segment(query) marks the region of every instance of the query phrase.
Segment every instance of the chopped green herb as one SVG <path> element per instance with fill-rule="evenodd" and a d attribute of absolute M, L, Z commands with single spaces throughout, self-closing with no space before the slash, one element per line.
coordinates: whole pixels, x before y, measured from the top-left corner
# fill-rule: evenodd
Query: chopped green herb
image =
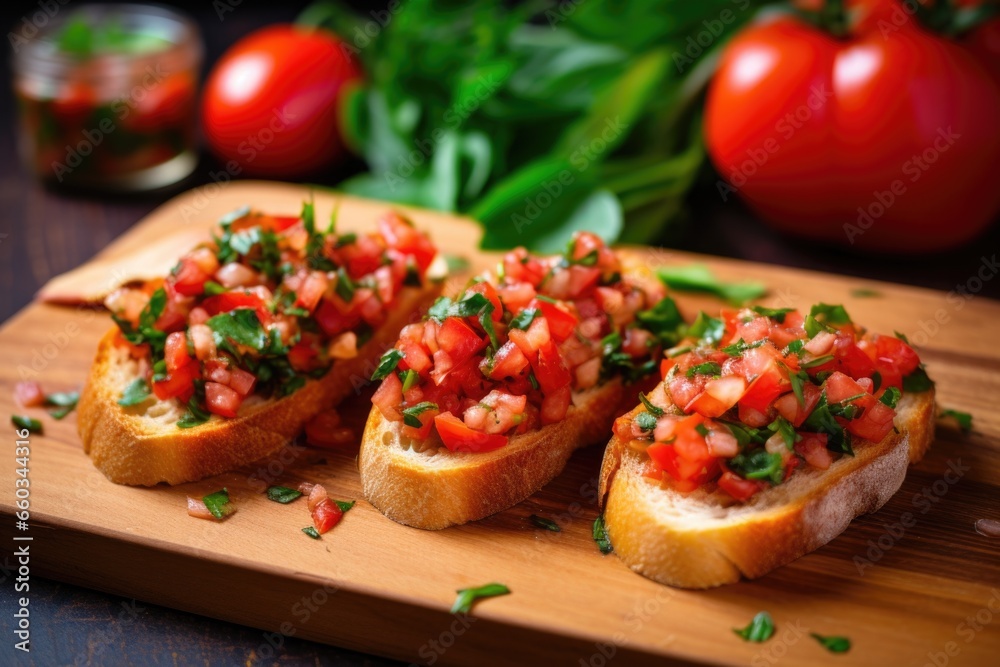
<path fill-rule="evenodd" d="M 468 259 L 462 256 L 450 254 L 445 254 L 444 259 L 446 263 L 449 274 L 461 272 L 468 270 L 470 266 L 470 263 Z"/>
<path fill-rule="evenodd" d="M 509 329 L 517 329 L 526 330 L 539 313 L 539 310 L 535 308 L 526 308 L 516 315 L 511 321 L 509 325 Z"/>
<path fill-rule="evenodd" d="M 458 596 L 450 610 L 452 614 L 469 614 L 473 604 L 477 599 L 505 595 L 511 592 L 507 586 L 496 583 L 491 583 L 475 588 L 461 589 L 457 591 Z"/>
<path fill-rule="evenodd" d="M 452 300 L 446 296 L 442 296 L 437 298 L 429 309 L 427 314 L 429 318 L 433 319 L 440 323 L 448 316 L 448 312 L 452 305 Z"/>
<path fill-rule="evenodd" d="M 597 517 L 593 525 L 592 536 L 602 554 L 608 554 L 612 552 L 613 548 L 608 535 L 602 514 Z"/>
<path fill-rule="evenodd" d="M 638 395 L 639 399 L 646 408 L 649 413 L 656 417 L 660 417 L 664 414 L 664 410 L 654 404 L 641 392 Z"/>
<path fill-rule="evenodd" d="M 228 490 L 224 487 L 223 489 L 203 497 L 202 500 L 209 512 L 217 519 L 222 519 L 232 514 L 237 509 L 230 501 Z"/>
<path fill-rule="evenodd" d="M 741 448 L 745 447 L 750 444 L 765 444 L 767 437 L 766 432 L 759 429 L 747 426 L 741 423 L 733 422 L 723 422 L 730 430 L 736 438 Z"/>
<path fill-rule="evenodd" d="M 204 293 L 209 296 L 212 296 L 222 294 L 228 292 L 228 289 L 224 287 L 220 284 L 216 282 L 212 281 L 207 281 L 204 286 Z"/>
<path fill-rule="evenodd" d="M 321 537 L 317 530 L 312 526 L 308 526 L 300 530 L 304 533 L 313 539 L 317 540 Z"/>
<path fill-rule="evenodd" d="M 851 642 L 849 638 L 841 636 L 823 636 L 816 633 L 810 633 L 810 636 L 817 640 L 824 648 L 833 653 L 843 653 L 849 651 L 851 647 Z"/>
<path fill-rule="evenodd" d="M 792 308 L 779 308 L 775 309 L 762 306 L 755 306 L 751 309 L 758 314 L 774 320 L 779 323 L 784 323 L 787 314 L 795 310 Z"/>
<path fill-rule="evenodd" d="M 673 343 L 679 340 L 681 335 L 681 330 L 684 326 L 683 319 L 673 299 L 666 297 L 650 308 L 636 313 L 636 320 L 642 328 L 654 334 L 660 342 Z"/>
<path fill-rule="evenodd" d="M 207 325 L 221 338 L 216 342 L 230 341 L 250 348 L 259 352 L 264 350 L 269 341 L 268 336 L 254 310 L 247 308 L 238 308 L 229 312 L 217 314 L 208 320 Z"/>
<path fill-rule="evenodd" d="M 403 409 L 402 411 L 404 422 L 407 426 L 420 429 L 423 425 L 419 417 L 421 413 L 431 410 L 437 410 L 438 406 L 436 403 L 424 401 Z"/>
<path fill-rule="evenodd" d="M 827 448 L 833 451 L 854 455 L 849 434 L 845 430 L 836 420 L 828 404 L 825 390 L 824 390 L 816 407 L 803 424 L 806 430 L 828 434 Z"/>
<path fill-rule="evenodd" d="M 911 344 L 908 338 L 905 334 L 898 331 L 894 331 L 894 335 L 900 340 L 907 344 L 907 345 L 911 345 Z"/>
<path fill-rule="evenodd" d="M 385 379 L 398 365 L 405 355 L 401 350 L 395 348 L 391 348 L 383 354 L 377 367 L 371 378 L 373 381 Z"/>
<path fill-rule="evenodd" d="M 43 434 L 44 431 L 42 423 L 38 420 L 29 416 L 23 415 L 13 415 L 11 418 L 12 424 L 22 429 L 27 429 L 30 433 Z"/>
<path fill-rule="evenodd" d="M 904 392 L 922 392 L 930 390 L 934 387 L 934 383 L 927 374 L 925 369 L 921 366 L 903 378 L 903 388 Z"/>
<path fill-rule="evenodd" d="M 800 407 L 805 408 L 805 402 L 803 388 L 805 383 L 809 382 L 809 375 L 804 371 L 799 371 L 795 373 L 789 373 L 789 377 L 792 387 L 793 393 L 795 396 Z"/>
<path fill-rule="evenodd" d="M 765 479 L 776 485 L 781 483 L 784 477 L 784 469 L 782 456 L 776 453 L 772 454 L 763 449 L 756 449 L 748 453 L 741 453 L 730 459 L 727 464 L 731 470 L 748 479 Z"/>
<path fill-rule="evenodd" d="M 858 298 L 871 298 L 878 297 L 882 296 L 882 293 L 876 290 L 868 288 L 856 288 L 851 291 L 851 295 Z"/>
<path fill-rule="evenodd" d="M 48 414 L 58 421 L 62 419 L 75 409 L 79 400 L 79 392 L 63 392 L 50 394 L 45 397 L 45 404 L 52 406 L 57 406 L 58 409 L 50 410 Z"/>
<path fill-rule="evenodd" d="M 769 613 L 764 610 L 755 615 L 749 625 L 742 629 L 738 628 L 732 629 L 735 633 L 746 641 L 760 643 L 766 641 L 772 637 L 775 631 L 775 627 L 772 619 Z"/>
<path fill-rule="evenodd" d="M 833 361 L 834 357 L 833 355 L 824 355 L 802 363 L 799 365 L 803 369 L 807 369 L 821 366 Z"/>
<path fill-rule="evenodd" d="M 680 291 L 707 292 L 732 303 L 739 305 L 751 300 L 764 296 L 767 292 L 766 286 L 757 282 L 725 283 L 718 280 L 707 266 L 699 264 L 694 264 L 689 266 L 679 267 L 665 267 L 660 269 L 658 273 L 660 280 L 672 289 Z"/>
<path fill-rule="evenodd" d="M 696 432 L 703 437 L 707 437 L 711 431 L 702 423 L 698 423 L 695 427 Z"/>
<path fill-rule="evenodd" d="M 759 347 L 767 342 L 766 338 L 761 339 L 752 343 L 747 343 L 741 338 L 735 342 L 720 349 L 731 357 L 738 357 L 745 353 L 747 350 Z"/>
<path fill-rule="evenodd" d="M 534 390 L 538 390 L 540 387 L 538 380 L 533 371 L 531 371 L 528 375 L 529 382 Z"/>
<path fill-rule="evenodd" d="M 725 330 L 725 324 L 722 319 L 710 317 L 701 310 L 695 320 L 686 330 L 684 335 L 688 337 L 693 337 L 708 345 L 712 345 L 718 342 L 721 338 Z"/>
<path fill-rule="evenodd" d="M 644 431 L 652 431 L 656 426 L 657 422 L 657 418 L 649 412 L 643 411 L 636 416 L 635 423 Z"/>
<path fill-rule="evenodd" d="M 419 375 L 414 369 L 408 369 L 400 374 L 400 378 L 402 382 L 402 392 L 405 393 L 419 381 Z"/>
<path fill-rule="evenodd" d="M 268 488 L 266 493 L 268 498 L 273 501 L 283 504 L 287 504 L 295 500 L 303 495 L 301 491 L 283 486 L 273 486 Z"/>
<path fill-rule="evenodd" d="M 529 518 L 534 525 L 540 528 L 553 532 L 561 532 L 560 526 L 551 519 L 544 518 L 534 514 L 531 514 Z"/>
<path fill-rule="evenodd" d="M 354 233 L 346 233 L 337 237 L 334 247 L 338 249 L 356 243 L 357 239 L 357 235 Z"/>
<path fill-rule="evenodd" d="M 794 444 L 802 438 L 795 432 L 794 426 L 784 418 L 779 416 L 768 427 L 770 431 L 775 433 L 780 434 L 786 445 L 789 450 L 793 449 Z"/>
<path fill-rule="evenodd" d="M 888 387 L 880 398 L 881 402 L 891 408 L 895 409 L 901 396 L 901 393 L 899 389 L 895 387 Z"/>
<path fill-rule="evenodd" d="M 117 404 L 127 407 L 136 405 L 146 400 L 150 394 L 150 386 L 144 378 L 140 377 L 132 381 L 124 390 Z"/>
<path fill-rule="evenodd" d="M 877 392 L 880 388 L 883 380 L 880 371 L 874 371 L 871 376 L 873 383 L 873 387 L 872 391 L 873 393 Z"/>
<path fill-rule="evenodd" d="M 335 289 L 337 296 L 346 303 L 349 303 L 353 300 L 356 288 L 343 266 L 337 272 L 337 279 Z"/>
<path fill-rule="evenodd" d="M 715 362 L 705 362 L 691 367 L 686 372 L 686 376 L 690 378 L 696 375 L 720 375 L 722 370 L 720 365 Z"/>
<path fill-rule="evenodd" d="M 971 431 L 973 425 L 972 421 L 973 417 L 970 413 L 963 412 L 952 409 L 944 409 L 939 413 L 938 417 L 948 419 L 946 418 L 954 419 L 958 424 L 960 428 L 963 432 L 967 432 Z"/>
<path fill-rule="evenodd" d="M 802 339 L 797 339 L 792 341 L 786 346 L 785 353 L 788 354 L 795 354 L 801 357 L 801 353 L 804 347 L 805 341 Z"/>
<path fill-rule="evenodd" d="M 211 418 L 211 414 L 202 406 L 205 399 L 204 384 L 201 380 L 195 380 L 195 394 L 188 400 L 188 412 L 177 423 L 177 427 L 181 429 L 185 429 L 194 427 L 204 423 Z"/>
<path fill-rule="evenodd" d="M 338 500 L 334 501 L 342 513 L 348 511 L 354 507 L 357 502 L 353 500 L 349 501 L 343 501 Z"/>

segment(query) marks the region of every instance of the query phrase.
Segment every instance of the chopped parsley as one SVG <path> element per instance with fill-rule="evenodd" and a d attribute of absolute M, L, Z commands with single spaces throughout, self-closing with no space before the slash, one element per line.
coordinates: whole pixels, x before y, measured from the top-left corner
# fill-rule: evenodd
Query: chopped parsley
<path fill-rule="evenodd" d="M 482 586 L 473 588 L 461 589 L 456 591 L 458 595 L 450 611 L 453 614 L 466 614 L 470 613 L 473 603 L 478 599 L 505 595 L 510 594 L 510 590 L 507 586 L 497 583 L 492 583 Z"/>
<path fill-rule="evenodd" d="M 703 292 L 712 294 L 733 304 L 740 305 L 746 302 L 764 296 L 768 291 L 764 284 L 757 282 L 728 283 L 718 280 L 707 266 L 700 264 L 693 264 L 686 266 L 661 268 L 658 272 L 659 279 L 670 288 L 679 291 Z"/>
<path fill-rule="evenodd" d="M 773 454 L 759 448 L 749 452 L 738 454 L 727 462 L 728 467 L 734 472 L 748 479 L 761 480 L 767 480 L 776 485 L 781 483 L 784 478 L 784 468 L 782 456 L 778 453 Z"/>
<path fill-rule="evenodd" d="M 595 519 L 592 530 L 592 537 L 602 554 L 610 554 L 613 550 L 605 525 L 603 514 Z"/>
<path fill-rule="evenodd" d="M 918 368 L 908 375 L 904 376 L 902 383 L 904 392 L 922 392 L 930 390 L 934 387 L 934 383 L 929 377 L 921 364 Z"/>
<path fill-rule="evenodd" d="M 79 398 L 79 392 L 75 391 L 73 392 L 62 392 L 45 395 L 45 402 L 47 406 L 56 406 L 56 408 L 49 411 L 50 416 L 57 420 L 61 420 L 76 408 Z"/>
<path fill-rule="evenodd" d="M 390 348 L 382 356 L 376 369 L 370 379 L 374 381 L 381 380 L 388 376 L 391 372 L 395 370 L 399 363 L 406 355 L 401 350 L 394 348 Z"/>
<path fill-rule="evenodd" d="M 721 366 L 715 362 L 705 362 L 691 367 L 686 372 L 686 376 L 690 378 L 696 375 L 720 375 L 722 371 Z"/>
<path fill-rule="evenodd" d="M 539 313 L 539 310 L 535 308 L 525 308 L 512 319 L 509 325 L 509 329 L 517 329 L 526 330 Z"/>
<path fill-rule="evenodd" d="M 972 414 L 952 409 L 943 409 L 937 417 L 945 419 L 953 419 L 959 426 L 963 432 L 968 432 L 972 430 L 973 424 L 973 419 Z"/>
<path fill-rule="evenodd" d="M 273 486 L 268 488 L 266 494 L 268 499 L 283 504 L 287 504 L 295 500 L 303 495 L 301 491 L 283 486 Z"/>
<path fill-rule="evenodd" d="M 313 539 L 317 540 L 321 537 L 315 527 L 311 526 L 306 527 L 301 529 L 303 533 L 304 533 Z"/>
<path fill-rule="evenodd" d="M 646 395 L 641 392 L 638 395 L 639 399 L 649 413 L 654 416 L 657 417 L 664 415 L 665 411 L 651 402 Z"/>
<path fill-rule="evenodd" d="M 136 405 L 146 400 L 150 394 L 150 386 L 144 378 L 140 377 L 134 380 L 123 390 L 122 397 L 118 400 L 118 404 L 127 407 Z"/>
<path fill-rule="evenodd" d="M 644 431 L 652 431 L 656 426 L 657 422 L 657 418 L 649 412 L 643 411 L 638 414 L 635 419 L 635 423 Z"/>
<path fill-rule="evenodd" d="M 775 627 L 772 619 L 769 613 L 765 611 L 761 611 L 755 615 L 749 624 L 744 628 L 734 628 L 733 631 L 739 636 L 746 641 L 758 643 L 766 641 L 772 637 L 775 631 Z"/>
<path fill-rule="evenodd" d="M 553 532 L 561 532 L 561 528 L 557 523 L 550 519 L 538 516 L 539 515 L 531 514 L 529 519 L 536 527 Z"/>
<path fill-rule="evenodd" d="M 224 488 L 218 491 L 203 497 L 202 501 L 213 517 L 220 520 L 230 515 L 237 510 L 230 500 L 228 489 Z"/>
<path fill-rule="evenodd" d="M 402 412 L 404 423 L 408 426 L 415 428 L 421 428 L 423 425 L 419 417 L 419 415 L 430 410 L 438 410 L 438 405 L 432 402 L 424 401 L 403 409 Z"/>
<path fill-rule="evenodd" d="M 836 420 L 827 401 L 826 390 L 821 393 L 820 399 L 814 410 L 806 419 L 803 424 L 808 430 L 821 433 L 826 433 L 828 437 L 827 448 L 833 451 L 854 456 L 850 436 Z"/>
<path fill-rule="evenodd" d="M 11 423 L 21 429 L 26 429 L 31 433 L 42 434 L 44 433 L 43 424 L 37 419 L 23 415 L 13 415 L 11 418 Z"/>
<path fill-rule="evenodd" d="M 843 653 L 849 651 L 851 647 L 851 642 L 849 638 L 841 636 L 823 636 L 816 633 L 810 633 L 810 636 L 817 640 L 824 648 L 833 653 Z"/>
<path fill-rule="evenodd" d="M 780 324 L 783 324 L 788 313 L 794 311 L 794 308 L 770 308 L 762 306 L 755 306 L 751 309 L 758 314 L 774 320 Z"/>
<path fill-rule="evenodd" d="M 880 398 L 881 402 L 891 408 L 895 409 L 901 397 L 901 393 L 899 389 L 895 387 L 888 387 Z"/>
<path fill-rule="evenodd" d="M 666 297 L 650 308 L 636 313 L 636 319 L 640 326 L 654 335 L 660 342 L 673 344 L 680 339 L 683 326 L 683 319 L 673 299 Z"/>

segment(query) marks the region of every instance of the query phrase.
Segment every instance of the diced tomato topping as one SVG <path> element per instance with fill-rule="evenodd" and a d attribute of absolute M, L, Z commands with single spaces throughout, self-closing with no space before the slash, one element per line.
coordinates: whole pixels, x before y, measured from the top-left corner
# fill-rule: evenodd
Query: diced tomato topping
<path fill-rule="evenodd" d="M 174 332 L 167 336 L 165 344 L 165 360 L 168 371 L 174 371 L 189 364 L 193 361 L 192 357 L 188 354 L 187 341 L 187 335 L 183 332 Z"/>
<path fill-rule="evenodd" d="M 205 284 L 211 276 L 202 270 L 194 260 L 187 258 L 182 259 L 172 280 L 174 287 L 178 293 L 187 296 L 195 296 L 203 293 Z"/>
<path fill-rule="evenodd" d="M 315 447 L 326 448 L 341 448 L 356 444 L 356 439 L 353 430 L 342 426 L 340 414 L 335 410 L 328 410 L 318 415 L 306 423 L 305 432 L 307 443 Z"/>
<path fill-rule="evenodd" d="M 435 427 L 444 445 L 451 451 L 484 452 L 495 450 L 506 445 L 508 440 L 507 436 L 501 435 L 489 434 L 471 429 L 449 412 L 443 412 L 434 418 Z"/>
<path fill-rule="evenodd" d="M 257 378 L 251 373 L 239 368 L 233 368 L 230 372 L 230 379 L 229 386 L 242 396 L 245 397 L 251 393 L 255 385 Z"/>
<path fill-rule="evenodd" d="M 743 478 L 728 470 L 723 472 L 718 481 L 719 488 L 726 492 L 735 499 L 742 502 L 748 500 L 759 491 L 768 485 L 757 480 L 751 480 Z"/>
<path fill-rule="evenodd" d="M 385 419 L 392 421 L 402 421 L 402 415 L 399 410 L 399 407 L 403 401 L 402 384 L 397 375 L 393 372 L 386 376 L 372 397 L 372 403 L 378 408 Z"/>
<path fill-rule="evenodd" d="M 205 386 L 206 402 L 208 410 L 215 414 L 228 418 L 236 417 L 238 409 L 242 401 L 241 395 L 231 388 L 215 382 L 207 382 Z"/>
<path fill-rule="evenodd" d="M 37 407 L 45 404 L 46 400 L 45 395 L 39 382 L 32 381 L 22 381 L 15 384 L 15 397 L 18 403 L 23 407 Z"/>
<path fill-rule="evenodd" d="M 446 319 L 438 331 L 437 340 L 442 350 L 446 352 L 452 363 L 456 365 L 462 363 L 481 350 L 486 347 L 486 341 L 479 336 L 472 328 L 459 318 L 451 317 Z"/>
<path fill-rule="evenodd" d="M 343 516 L 343 512 L 335 502 L 329 499 L 325 499 L 314 507 L 311 511 L 314 527 L 319 534 L 324 534 L 333 528 L 339 523 Z"/>
<path fill-rule="evenodd" d="M 794 446 L 795 451 L 804 457 L 806 461 L 812 466 L 823 470 L 827 469 L 832 464 L 833 460 L 831 452 L 827 448 L 828 435 L 824 434 L 803 432 L 799 434 L 801 438 Z"/>
<path fill-rule="evenodd" d="M 528 367 L 529 363 L 528 359 L 521 350 L 514 342 L 509 340 L 500 347 L 494 356 L 492 365 L 489 369 L 489 376 L 494 379 L 500 379 L 518 376 Z"/>
<path fill-rule="evenodd" d="M 578 318 L 564 307 L 542 300 L 536 299 L 531 302 L 529 307 L 538 309 L 545 320 L 551 336 L 558 342 L 562 342 L 571 336 L 579 322 Z"/>
<path fill-rule="evenodd" d="M 165 379 L 152 382 L 152 388 L 155 395 L 161 400 L 168 400 L 172 398 L 177 398 L 183 402 L 187 401 L 195 391 L 193 382 L 198 376 L 199 370 L 197 364 L 190 363 L 169 372 Z"/>

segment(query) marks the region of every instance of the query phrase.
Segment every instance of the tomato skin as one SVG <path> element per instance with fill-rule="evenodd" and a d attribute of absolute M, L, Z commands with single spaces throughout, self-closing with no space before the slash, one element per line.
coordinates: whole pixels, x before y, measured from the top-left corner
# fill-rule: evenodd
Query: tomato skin
<path fill-rule="evenodd" d="M 339 523 L 343 516 L 343 512 L 336 503 L 328 499 L 324 499 L 312 509 L 311 513 L 313 520 L 314 526 L 319 534 L 323 534 L 329 531 Z"/>
<path fill-rule="evenodd" d="M 194 393 L 194 380 L 198 375 L 199 371 L 198 364 L 190 363 L 184 366 L 169 372 L 168 376 L 163 380 L 151 382 L 153 393 L 161 400 L 168 400 L 172 398 L 177 398 L 185 403 Z"/>
<path fill-rule="evenodd" d="M 987 69 L 988 60 L 964 46 L 922 30 L 910 16 L 901 28 L 882 32 L 877 21 L 866 21 L 854 28 L 854 34 L 840 40 L 789 16 L 749 27 L 729 43 L 708 93 L 705 120 L 706 143 L 713 163 L 751 208 L 774 228 L 798 236 L 869 251 L 908 253 L 936 251 L 965 243 L 985 228 L 1000 210 L 1000 189 L 988 185 L 1000 166 L 1000 133 L 995 132 L 995 119 L 1000 116 L 1000 85 Z"/>
<path fill-rule="evenodd" d="M 181 332 L 175 332 L 168 335 L 166 340 L 164 349 L 166 366 L 168 371 L 172 372 L 180 368 L 189 364 L 193 361 L 187 350 L 187 337 L 185 333 Z"/>
<path fill-rule="evenodd" d="M 243 399 L 236 391 L 229 387 L 215 382 L 207 382 L 205 385 L 206 401 L 206 405 L 209 411 L 224 417 L 233 418 L 237 416 L 237 411 Z"/>
<path fill-rule="evenodd" d="M 749 480 L 741 477 L 726 469 L 720 477 L 718 481 L 718 487 L 726 492 L 735 499 L 742 502 L 748 500 L 767 484 L 756 480 Z"/>
<path fill-rule="evenodd" d="M 439 329 L 437 338 L 442 350 L 446 352 L 456 366 L 469 359 L 472 355 L 486 347 L 486 342 L 461 319 L 456 317 L 448 317 Z"/>
<path fill-rule="evenodd" d="M 230 47 L 212 70 L 205 87 L 201 112 L 203 126 L 209 147 L 223 161 L 236 161 L 247 175 L 293 178 L 311 174 L 341 158 L 345 152 L 339 132 L 339 101 L 345 88 L 360 77 L 360 71 L 336 37 L 324 30 L 310 30 L 290 25 L 274 25 L 249 34 Z M 252 160 L 247 155 L 248 150 L 254 150 Z"/>
<path fill-rule="evenodd" d="M 435 416 L 434 425 L 442 441 L 449 450 L 454 451 L 485 452 L 494 450 L 506 445 L 508 440 L 507 436 L 495 434 L 491 435 L 471 429 L 465 425 L 463 421 L 455 417 L 449 412 L 444 412 Z"/>

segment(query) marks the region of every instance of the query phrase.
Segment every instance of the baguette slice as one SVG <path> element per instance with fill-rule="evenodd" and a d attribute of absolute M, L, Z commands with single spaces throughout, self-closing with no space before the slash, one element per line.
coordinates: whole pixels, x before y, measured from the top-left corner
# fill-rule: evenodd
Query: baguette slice
<path fill-rule="evenodd" d="M 440 285 L 429 281 L 425 288 L 403 288 L 387 318 L 355 358 L 335 361 L 329 372 L 321 379 L 309 381 L 292 395 L 279 399 L 248 398 L 241 407 L 238 417 L 231 419 L 215 417 L 203 424 L 186 430 L 179 429 L 175 423 L 187 412 L 177 401 L 159 401 L 153 396 L 133 407 L 121 407 L 118 402 L 125 387 L 137 377 L 138 365 L 125 350 L 114 344 L 118 329 L 112 329 L 102 339 L 78 404 L 78 426 L 84 447 L 96 466 L 114 483 L 150 486 L 162 482 L 176 484 L 197 480 L 239 467 L 273 454 L 295 437 L 313 416 L 336 405 L 365 386 L 382 352 L 394 343 L 401 327 L 417 319 L 440 291 Z"/>
<path fill-rule="evenodd" d="M 700 489 L 685 495 L 643 476 L 645 458 L 616 436 L 611 439 L 603 461 L 600 480 L 600 496 L 604 504 L 605 525 L 615 552 L 631 569 L 658 582 L 683 588 L 704 589 L 760 576 L 822 546 L 844 531 L 855 517 L 878 510 L 901 486 L 909 463 L 921 459 L 933 439 L 935 419 L 934 391 L 905 395 L 898 405 L 895 423 L 899 433 L 891 433 L 880 442 L 854 441 L 855 457 L 843 456 L 824 471 L 812 468 L 800 469 L 784 483 L 758 493 L 747 503 L 735 503 L 724 491 Z M 661 383 L 650 398 L 659 405 L 670 404 Z"/>
<path fill-rule="evenodd" d="M 549 482 L 562 470 L 575 449 L 603 441 L 617 416 L 629 408 L 640 388 L 634 385 L 626 386 L 615 379 L 583 392 L 574 393 L 570 410 L 564 420 L 532 432 L 511 437 L 507 445 L 494 451 L 479 453 L 448 451 L 437 438 L 421 443 L 402 437 L 401 422 L 386 421 L 377 407 L 371 409 L 358 458 L 365 498 L 390 519 L 417 528 L 435 530 L 484 518 L 521 502 Z"/>

